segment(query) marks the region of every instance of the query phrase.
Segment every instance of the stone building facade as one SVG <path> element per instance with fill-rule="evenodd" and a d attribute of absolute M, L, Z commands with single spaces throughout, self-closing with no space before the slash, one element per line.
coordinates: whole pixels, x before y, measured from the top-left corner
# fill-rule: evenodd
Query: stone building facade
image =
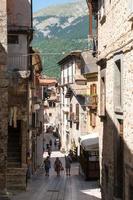
<path fill-rule="evenodd" d="M 64 150 L 67 152 L 74 147 L 78 149 L 78 154 L 79 152 L 79 138 L 82 133 L 85 134 L 87 131 L 87 123 L 86 125 L 87 115 L 86 110 L 84 105 L 85 101 L 84 95 L 85 95 L 87 91 L 86 88 L 86 77 L 85 79 L 81 73 L 81 58 L 80 60 L 81 53 L 80 51 L 79 51 L 72 52 L 62 59 L 59 63 L 61 67 L 61 90 L 60 88 L 61 96 L 61 107 L 60 105 L 61 111 L 61 124 L 60 128 L 61 136 L 62 150 Z"/>
<path fill-rule="evenodd" d="M 132 29 L 133 17 L 133 1 L 129 0 L 114 0 L 110 1 L 104 0 L 105 1 L 92 1 L 93 14 L 98 17 L 98 54 L 99 76 L 100 101 L 99 108 L 99 115 L 103 124 L 103 132 L 101 140 L 103 141 L 102 152 L 102 181 L 101 185 L 102 193 L 102 199 L 108 200 L 119 199 L 129 200 L 133 199 L 133 152 L 133 132 L 132 128 L 133 124 L 132 111 L 132 104 L 133 96 L 132 92 L 133 86 L 133 72 L 132 68 L 133 56 L 133 52 L 132 48 L 133 42 L 133 33 Z M 95 12 L 98 7 L 98 14 L 97 16 Z M 99 9 L 98 6 L 98 2 L 99 2 Z"/>
<path fill-rule="evenodd" d="M 8 85 L 7 66 L 7 9 L 7 2 L 4 0 L 2 0 L 0 3 L 0 33 L 1 31 L 0 38 L 0 94 L 1 98 L 0 105 L 0 146 L 0 199 L 2 199 L 2 197 L 6 191 L 6 175 L 7 157 L 7 148 L 8 128 Z"/>
<path fill-rule="evenodd" d="M 32 171 L 31 169 L 31 174 L 33 174 L 42 163 L 43 155 L 43 115 L 44 109 L 42 95 L 42 89 L 39 80 L 40 75 L 41 77 L 42 68 L 42 64 L 40 54 L 37 50 L 32 50 L 32 68 L 30 77 L 29 82 L 29 107 L 29 127 L 28 131 L 27 150 L 28 152 L 31 160 L 32 166 L 31 165 Z"/>
<path fill-rule="evenodd" d="M 32 39 L 32 2 L 27 0 L 18 2 L 14 0 L 10 1 L 2 0 L 0 3 L 0 27 L 1 31 L 0 36 L 0 54 L 0 75 L 1 79 L 0 83 L 1 87 L 0 91 L 1 97 L 1 118 L 0 122 L 1 126 L 0 141 L 0 155 L 0 190 L 5 191 L 8 189 L 26 189 L 26 178 L 27 164 L 26 160 L 27 148 L 26 144 L 27 140 L 28 124 L 28 79 L 30 74 L 30 70 L 31 64 L 30 59 L 28 55 L 30 51 L 30 43 Z"/>
<path fill-rule="evenodd" d="M 72 52 L 59 62 L 61 66 L 61 116 L 62 122 L 61 120 L 62 127 L 61 131 L 62 135 L 62 147 L 67 151 L 72 150 L 75 154 L 75 149 L 77 149 L 77 155 L 80 156 L 80 142 L 84 136 L 89 137 L 89 134 L 97 133 L 97 135 L 99 134 L 100 120 L 97 114 L 98 97 L 97 93 L 98 85 L 98 67 L 96 63 L 96 59 L 92 55 L 92 51 L 86 51 L 80 52 Z"/>

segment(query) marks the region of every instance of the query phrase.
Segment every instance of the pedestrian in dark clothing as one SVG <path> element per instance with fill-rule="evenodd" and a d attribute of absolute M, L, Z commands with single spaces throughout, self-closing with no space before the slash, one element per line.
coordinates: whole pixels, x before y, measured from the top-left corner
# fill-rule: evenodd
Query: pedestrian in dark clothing
<path fill-rule="evenodd" d="M 58 148 L 60 151 L 61 146 L 61 142 L 59 141 Z"/>
<path fill-rule="evenodd" d="M 52 148 L 52 140 L 50 138 L 49 144 Z"/>
<path fill-rule="evenodd" d="M 55 138 L 54 145 L 56 149 L 57 143 Z"/>
<path fill-rule="evenodd" d="M 65 165 L 66 171 L 66 175 L 69 175 L 70 177 L 70 172 L 72 160 L 70 156 L 70 155 L 66 156 L 65 157 Z"/>
<path fill-rule="evenodd" d="M 60 176 L 60 172 L 62 169 L 62 164 L 59 158 L 57 157 L 54 163 L 54 168 L 57 174 L 57 176 Z"/>
<path fill-rule="evenodd" d="M 50 157 L 51 153 L 51 147 L 48 147 L 48 154 Z"/>
<path fill-rule="evenodd" d="M 47 149 L 48 151 L 49 145 L 49 144 L 46 144 Z"/>
<path fill-rule="evenodd" d="M 44 160 L 45 174 L 47 176 L 49 176 L 49 171 L 51 167 L 51 164 L 49 156 L 46 156 L 48 157 Z"/>

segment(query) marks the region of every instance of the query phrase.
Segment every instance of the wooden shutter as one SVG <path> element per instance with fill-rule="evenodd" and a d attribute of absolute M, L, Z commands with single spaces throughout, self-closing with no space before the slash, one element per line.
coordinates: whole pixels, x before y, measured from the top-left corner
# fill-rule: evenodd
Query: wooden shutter
<path fill-rule="evenodd" d="M 118 120 L 119 122 L 119 131 L 121 136 L 123 136 L 123 120 Z"/>
<path fill-rule="evenodd" d="M 94 94 L 93 93 L 93 85 L 91 83 L 90 88 L 90 95 Z"/>
<path fill-rule="evenodd" d="M 101 86 L 100 91 L 100 116 L 105 116 L 105 109 L 106 105 L 105 107 L 106 101 L 105 97 L 106 99 L 105 94 L 105 79 L 103 76 L 101 79 L 101 83 L 100 88 Z"/>
<path fill-rule="evenodd" d="M 76 104 L 76 121 L 80 122 L 79 121 L 79 104 Z"/>
<path fill-rule="evenodd" d="M 90 95 L 98 94 L 97 93 L 97 85 L 95 84 L 91 84 L 90 87 Z"/>
<path fill-rule="evenodd" d="M 93 127 L 97 126 L 96 125 L 96 114 L 92 112 L 90 114 L 90 125 Z"/>
<path fill-rule="evenodd" d="M 73 112 L 72 114 L 73 110 L 72 104 L 70 104 L 70 119 L 72 122 L 73 118 Z"/>

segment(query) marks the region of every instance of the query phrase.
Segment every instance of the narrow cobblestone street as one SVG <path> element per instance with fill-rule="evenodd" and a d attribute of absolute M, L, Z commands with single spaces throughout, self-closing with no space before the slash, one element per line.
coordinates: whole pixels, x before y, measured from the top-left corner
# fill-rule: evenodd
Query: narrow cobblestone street
<path fill-rule="evenodd" d="M 70 177 L 65 175 L 65 171 L 62 171 L 61 176 L 57 177 L 55 172 L 53 166 L 54 161 L 57 156 L 61 158 L 64 167 L 64 155 L 58 151 L 53 151 L 51 157 L 52 165 L 50 173 L 50 176 L 48 177 L 45 176 L 44 169 L 40 169 L 36 175 L 32 177 L 28 184 L 27 191 L 18 194 L 14 194 L 11 199 L 12 200 L 64 200 L 97 200 L 101 199 L 100 196 L 100 190 L 97 185 L 97 182 L 93 181 L 86 181 L 82 178 L 84 177 L 79 176 L 79 167 L 78 163 L 73 163 L 72 166 L 71 171 L 71 175 Z M 44 152 L 44 157 L 48 156 L 47 155 L 47 151 L 45 154 Z"/>

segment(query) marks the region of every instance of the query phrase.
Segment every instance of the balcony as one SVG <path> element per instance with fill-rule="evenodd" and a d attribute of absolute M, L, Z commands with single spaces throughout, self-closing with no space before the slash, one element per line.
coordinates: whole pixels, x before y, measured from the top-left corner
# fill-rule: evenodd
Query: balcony
<path fill-rule="evenodd" d="M 89 107 L 91 109 L 96 109 L 97 108 L 98 98 L 98 97 L 95 93 L 94 95 L 90 96 L 92 95 L 86 97 L 86 103 L 85 103 L 87 107 Z"/>
<path fill-rule="evenodd" d="M 65 76 L 67 77 L 63 77 L 62 84 L 60 85 L 64 85 L 73 83 L 73 76 Z"/>
<path fill-rule="evenodd" d="M 29 57 L 30 56 L 24 55 L 12 55 L 10 56 L 9 54 L 8 59 L 8 70 L 13 70 L 24 71 L 28 69 Z"/>
<path fill-rule="evenodd" d="M 31 28 L 30 24 L 29 26 L 27 25 L 21 25 L 14 23 L 9 23 L 8 26 L 8 33 L 15 33 L 13 32 L 18 33 L 33 33 L 33 28 Z"/>

